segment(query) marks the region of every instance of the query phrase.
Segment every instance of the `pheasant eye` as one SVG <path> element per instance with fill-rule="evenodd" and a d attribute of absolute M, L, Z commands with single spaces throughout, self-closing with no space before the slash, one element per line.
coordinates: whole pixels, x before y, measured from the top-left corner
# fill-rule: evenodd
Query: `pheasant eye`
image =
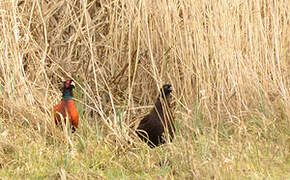
<path fill-rule="evenodd" d="M 64 83 L 65 88 L 69 88 L 70 84 L 71 84 L 71 80 L 69 80 L 65 81 L 65 85 Z"/>

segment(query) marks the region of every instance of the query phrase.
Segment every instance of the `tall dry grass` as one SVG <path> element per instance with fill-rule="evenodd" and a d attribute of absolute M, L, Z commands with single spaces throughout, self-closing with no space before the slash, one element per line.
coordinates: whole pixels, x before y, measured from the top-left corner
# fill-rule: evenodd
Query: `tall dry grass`
<path fill-rule="evenodd" d="M 125 156 L 125 160 L 113 160 L 114 163 L 120 163 L 119 168 L 127 170 L 126 161 L 137 160 L 136 168 L 144 165 L 144 176 L 152 178 L 147 170 L 153 166 L 149 159 L 155 156 L 160 157 L 165 164 L 163 169 L 170 169 L 164 177 L 212 177 L 221 178 L 229 174 L 237 178 L 241 176 L 276 177 L 280 172 L 289 163 L 289 131 L 290 101 L 289 97 L 290 77 L 290 3 L 286 0 L 276 1 L 268 0 L 246 1 L 187 1 L 183 0 L 159 1 L 138 0 L 124 1 L 93 0 L 89 1 L 0 1 L 0 8 L 0 81 L 1 122 L 0 127 L 2 135 L 2 162 L 3 170 L 13 169 L 4 159 L 8 156 L 4 149 L 11 146 L 13 152 L 22 153 L 21 144 L 30 141 L 39 145 L 36 149 L 48 148 L 44 142 L 49 141 L 57 142 L 63 135 L 53 127 L 50 110 L 60 98 L 60 82 L 65 79 L 72 78 L 78 83 L 75 93 L 82 124 L 79 137 L 88 147 L 97 148 L 93 136 L 97 136 L 105 144 L 97 153 L 114 153 L 105 148 L 106 146 L 124 149 L 133 148 L 127 142 L 135 143 L 136 138 L 131 132 L 145 113 L 149 111 L 161 85 L 170 82 L 174 88 L 174 113 L 178 130 L 176 140 L 168 149 L 149 153 L 148 150 Z M 269 163 L 271 168 L 274 153 L 281 153 L 278 161 L 284 167 L 271 169 L 259 167 Z M 79 178 L 83 175 L 78 176 L 64 168 L 56 172 L 61 177 Z M 67 134 L 68 148 L 76 146 L 77 140 Z M 47 152 L 54 158 L 62 158 L 51 154 L 63 144 L 59 142 Z M 174 163 L 170 166 L 165 166 L 167 155 Z M 229 170 L 223 167 L 229 159 L 231 165 Z M 256 167 L 244 171 L 244 166 Z M 89 177 L 90 170 L 82 172 Z M 80 159 L 84 158 L 81 153 L 77 153 Z M 252 156 L 264 157 L 256 160 Z M 101 178 L 112 177 L 105 174 Z M 159 174 L 159 170 L 152 173 Z M 12 156 L 11 161 L 16 157 Z"/>

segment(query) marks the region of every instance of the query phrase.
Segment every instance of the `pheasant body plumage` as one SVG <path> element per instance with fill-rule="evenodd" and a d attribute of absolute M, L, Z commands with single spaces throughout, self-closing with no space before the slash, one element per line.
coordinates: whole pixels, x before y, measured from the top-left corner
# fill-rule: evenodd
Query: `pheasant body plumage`
<path fill-rule="evenodd" d="M 67 117 L 70 122 L 70 124 L 72 127 L 72 132 L 73 132 L 78 128 L 79 122 L 79 115 L 77 109 L 73 100 L 72 99 L 73 95 L 72 91 L 74 87 L 73 80 L 68 80 L 64 82 L 63 92 L 62 99 L 53 109 L 54 115 L 54 120 L 56 124 L 56 125 L 60 125 L 63 123 L 60 121 L 64 120 L 64 124 Z"/>

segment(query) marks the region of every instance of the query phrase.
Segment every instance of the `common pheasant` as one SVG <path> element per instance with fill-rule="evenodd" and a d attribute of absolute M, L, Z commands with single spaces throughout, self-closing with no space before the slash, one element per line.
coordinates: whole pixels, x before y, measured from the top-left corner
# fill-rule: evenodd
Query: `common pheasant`
<path fill-rule="evenodd" d="M 70 124 L 72 128 L 72 132 L 75 132 L 76 128 L 78 128 L 79 122 L 79 116 L 78 111 L 73 100 L 72 101 L 73 93 L 74 92 L 72 92 L 75 87 L 73 80 L 66 80 L 65 82 L 64 80 L 64 85 L 62 95 L 62 99 L 58 104 L 54 106 L 53 110 L 54 116 L 54 118 L 56 125 L 60 125 L 63 123 L 60 121 L 64 120 L 65 123 L 67 117 L 70 122 Z"/>
<path fill-rule="evenodd" d="M 170 111 L 168 102 L 171 91 L 172 93 L 172 88 L 170 84 L 165 84 L 160 90 L 160 95 L 159 95 L 154 107 L 148 115 L 147 115 L 141 120 L 139 125 L 136 131 L 137 135 L 144 141 L 152 148 L 160 145 L 166 143 L 164 135 L 165 131 L 168 132 L 170 142 L 173 139 L 174 135 L 175 127 L 174 127 L 172 115 Z"/>

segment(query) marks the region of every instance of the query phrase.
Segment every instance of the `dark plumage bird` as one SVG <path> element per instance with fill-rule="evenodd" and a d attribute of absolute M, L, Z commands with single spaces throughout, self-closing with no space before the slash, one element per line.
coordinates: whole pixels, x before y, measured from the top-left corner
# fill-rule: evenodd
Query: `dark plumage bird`
<path fill-rule="evenodd" d="M 66 80 L 65 82 L 64 80 L 64 85 L 63 89 L 62 100 L 53 108 L 54 118 L 56 125 L 60 125 L 62 124 L 61 119 L 66 120 L 67 116 L 69 120 L 72 127 L 72 132 L 74 132 L 78 126 L 79 122 L 79 115 L 77 109 L 73 100 L 72 101 L 73 93 L 73 89 L 75 88 L 73 80 Z"/>
<path fill-rule="evenodd" d="M 149 114 L 144 117 L 141 121 L 136 131 L 137 135 L 144 141 L 152 148 L 164 143 L 165 143 L 165 139 L 164 135 L 167 134 L 169 135 L 169 139 L 172 140 L 174 136 L 175 127 L 174 127 L 172 115 L 171 115 L 168 102 L 171 91 L 172 93 L 172 88 L 170 84 L 165 84 L 160 90 L 160 95 L 159 95 L 154 107 Z"/>

